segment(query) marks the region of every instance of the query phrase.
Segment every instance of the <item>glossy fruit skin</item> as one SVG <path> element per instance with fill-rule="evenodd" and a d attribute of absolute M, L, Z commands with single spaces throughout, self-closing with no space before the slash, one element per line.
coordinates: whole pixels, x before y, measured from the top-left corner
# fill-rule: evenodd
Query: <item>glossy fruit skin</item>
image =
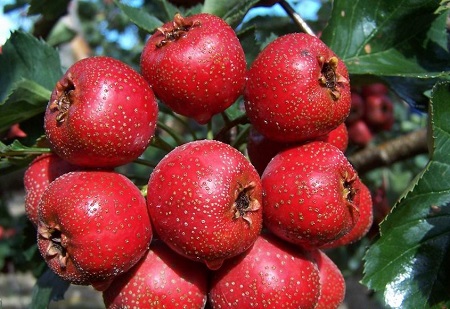
<path fill-rule="evenodd" d="M 274 156 L 283 150 L 303 144 L 303 142 L 291 143 L 274 141 L 267 138 L 258 132 L 251 126 L 247 140 L 247 153 L 250 160 L 260 175 L 262 175 L 267 165 Z M 343 152 L 345 152 L 348 146 L 348 132 L 345 123 L 343 123 L 327 134 L 315 139 L 316 140 L 327 142 L 337 147 Z"/>
<path fill-rule="evenodd" d="M 350 111 L 351 97 L 349 78 L 346 66 L 319 38 L 303 33 L 292 33 L 277 38 L 266 46 L 251 65 L 247 75 L 247 81 L 244 92 L 244 100 L 246 112 L 250 121 L 259 132 L 270 139 L 283 142 L 295 142 L 311 140 L 326 134 L 344 122 Z"/>
<path fill-rule="evenodd" d="M 194 260 L 204 262 L 211 269 L 218 269 L 225 259 L 240 254 L 253 244 L 262 229 L 261 188 L 261 183 L 258 173 L 242 153 L 229 145 L 215 140 L 197 140 L 178 147 L 173 150 L 160 161 L 150 176 L 148 183 L 147 202 L 154 229 L 159 238 L 181 255 Z"/>
<path fill-rule="evenodd" d="M 86 285 L 91 284 L 99 290 L 105 289 L 113 278 L 134 266 L 147 250 L 152 239 L 152 232 L 150 220 L 144 198 L 137 187 L 126 177 L 118 173 L 106 171 L 75 171 L 63 175 L 54 180 L 45 191 L 38 206 L 38 247 L 41 254 L 51 269 L 62 278 L 72 283 Z"/>
<path fill-rule="evenodd" d="M 325 244 L 321 249 L 326 249 L 339 247 L 348 245 L 356 242 L 363 238 L 369 231 L 372 226 L 373 220 L 373 205 L 371 193 L 369 189 L 363 182 L 359 180 L 358 188 L 360 197 L 359 208 L 359 217 L 356 223 L 352 229 L 346 234 L 332 242 Z"/>
<path fill-rule="evenodd" d="M 242 93 L 245 82 L 246 68 L 246 61 L 244 51 L 233 29 L 223 20 L 217 16 L 204 13 L 184 17 L 176 15 L 173 21 L 167 23 L 161 27 L 150 37 L 142 51 L 140 65 L 142 74 L 151 85 L 157 97 L 175 112 L 194 119 L 201 124 L 207 123 L 212 116 L 223 111 L 236 101 Z"/>
<path fill-rule="evenodd" d="M 359 177 L 343 153 L 337 147 L 325 142 L 316 141 L 282 151 L 272 159 L 262 175 L 263 195 L 263 218 L 265 227 L 279 237 L 285 240 L 306 248 L 316 248 L 336 239 L 350 231 L 358 220 L 359 194 L 357 187 Z"/>
<path fill-rule="evenodd" d="M 34 226 L 38 226 L 38 205 L 41 197 L 46 189 L 53 180 L 62 175 L 69 172 L 82 169 L 81 167 L 69 163 L 53 153 L 49 153 L 47 154 L 42 154 L 34 159 L 26 170 L 24 174 L 25 204 L 25 211 L 28 218 L 33 224 Z"/>
<path fill-rule="evenodd" d="M 88 167 L 113 168 L 130 162 L 142 154 L 148 145 L 155 132 L 158 113 L 158 106 L 154 95 L 150 87 L 143 77 L 129 66 L 118 60 L 103 56 L 84 58 L 72 65 L 57 83 L 53 91 L 45 113 L 44 124 L 46 136 L 52 148 L 58 155 L 72 164 Z"/>
<path fill-rule="evenodd" d="M 258 237 L 255 243 L 248 251 L 241 255 L 225 262 L 223 266 L 212 274 L 211 287 L 209 294 L 209 301 L 212 308 L 315 308 L 320 292 L 319 276 L 317 267 L 308 252 L 295 247 L 288 243 L 282 241 L 271 234 L 264 233 Z"/>
<path fill-rule="evenodd" d="M 109 287 L 103 293 L 103 299 L 107 309 L 131 308 L 203 308 L 207 300 L 208 282 L 208 273 L 206 267 L 201 263 L 195 262 L 182 257 L 175 253 L 161 241 L 156 240 L 152 242 L 150 249 L 144 256 L 135 266 L 125 273 L 115 278 Z"/>
<path fill-rule="evenodd" d="M 312 250 L 311 254 L 316 263 L 319 270 L 320 282 L 320 287 L 321 293 L 317 305 L 315 309 L 337 309 L 342 303 L 344 301 L 346 290 L 345 280 L 342 273 L 335 263 L 321 250 Z"/>

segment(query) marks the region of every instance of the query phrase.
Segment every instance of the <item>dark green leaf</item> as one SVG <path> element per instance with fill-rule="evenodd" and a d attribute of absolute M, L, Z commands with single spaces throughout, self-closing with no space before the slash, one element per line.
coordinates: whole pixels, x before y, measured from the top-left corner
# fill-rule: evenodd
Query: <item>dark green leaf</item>
<path fill-rule="evenodd" d="M 257 0 L 246 1 L 234 0 L 223 1 L 209 0 L 205 0 L 203 8 L 203 12 L 213 14 L 218 16 L 222 18 L 234 28 L 241 23 L 243 18 L 251 7 L 252 7 L 259 1 Z"/>
<path fill-rule="evenodd" d="M 53 300 L 59 300 L 63 299 L 65 293 L 69 287 L 70 283 L 63 280 L 59 277 L 52 271 L 49 268 L 37 281 L 33 291 L 31 306 L 30 309 L 36 309 L 47 308 L 50 301 Z"/>
<path fill-rule="evenodd" d="M 21 122 L 45 111 L 46 106 L 51 95 L 51 91 L 30 80 L 23 80 L 18 82 L 14 85 L 15 87 L 12 92 L 3 104 L 0 103 L 0 131 L 3 131 L 9 128 L 12 124 Z"/>
<path fill-rule="evenodd" d="M 60 44 L 66 43 L 72 40 L 76 35 L 76 31 L 70 28 L 63 22 L 58 22 L 53 28 L 50 33 L 46 40 L 49 45 L 52 46 L 56 46 Z"/>
<path fill-rule="evenodd" d="M 118 0 L 114 0 L 114 2 L 127 16 L 130 20 L 140 28 L 149 33 L 153 33 L 156 29 L 156 28 L 162 26 L 163 22 L 153 15 L 151 15 L 145 11 L 141 8 L 137 8 L 126 5 L 122 3 Z"/>
<path fill-rule="evenodd" d="M 3 51 L 0 55 L 0 67 L 2 68 L 0 72 L 0 103 L 4 103 L 7 98 L 17 86 L 16 83 L 24 79 L 28 79 L 49 90 L 53 89 L 56 83 L 61 76 L 62 72 L 59 55 L 57 51 L 44 42 L 37 39 L 28 33 L 20 31 L 16 31 L 12 33 L 10 38 L 3 47 Z M 0 108 L 0 116 L 4 113 Z"/>
<path fill-rule="evenodd" d="M 64 15 L 67 13 L 67 7 L 71 0 L 32 0 L 30 6 L 28 10 L 28 15 L 34 15 L 41 14 L 47 19 L 54 19 Z"/>
<path fill-rule="evenodd" d="M 365 257 L 365 275 L 363 281 L 368 287 L 381 292 L 385 302 L 392 308 L 443 308 L 450 305 L 449 291 L 450 283 L 450 266 L 448 262 L 450 257 L 450 177 L 450 123 L 448 119 L 448 103 L 450 99 L 450 82 L 441 82 L 433 89 L 431 101 L 431 109 L 433 141 L 433 150 L 430 161 L 422 173 L 418 175 L 405 194 L 398 202 L 391 213 L 381 225 L 381 237 L 369 249 Z"/>

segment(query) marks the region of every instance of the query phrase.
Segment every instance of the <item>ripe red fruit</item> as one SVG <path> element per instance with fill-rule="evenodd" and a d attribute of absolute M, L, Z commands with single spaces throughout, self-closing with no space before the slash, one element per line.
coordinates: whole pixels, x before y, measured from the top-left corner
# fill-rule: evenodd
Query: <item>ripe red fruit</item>
<path fill-rule="evenodd" d="M 213 115 L 222 112 L 232 104 L 242 93 L 245 81 L 246 67 L 246 61 L 244 51 L 234 31 L 224 20 L 214 15 L 203 13 L 186 17 L 176 14 L 173 21 L 165 24 L 154 33 L 147 42 L 141 54 L 141 70 L 143 75 L 151 85 L 157 97 L 175 112 L 194 119 L 201 124 L 207 123 Z"/>
<path fill-rule="evenodd" d="M 69 163 L 53 153 L 45 154 L 39 156 L 32 161 L 24 174 L 25 204 L 25 211 L 28 218 L 36 227 L 38 224 L 38 205 L 42 195 L 52 181 L 64 174 L 73 171 L 81 169 L 79 166 L 76 166 Z"/>
<path fill-rule="evenodd" d="M 350 111 L 351 97 L 348 72 L 344 63 L 319 38 L 303 33 L 292 33 L 280 37 L 268 44 L 251 65 L 244 93 L 245 110 L 250 121 L 260 133 L 272 140 L 285 142 L 304 141 L 311 140 L 328 133 L 339 125 L 344 122 Z"/>
<path fill-rule="evenodd" d="M 336 128 L 331 131 L 327 134 L 323 136 L 316 139 L 316 140 L 321 141 L 327 142 L 333 145 L 343 152 L 345 152 L 348 146 L 348 143 L 349 139 L 348 134 L 347 127 L 345 123 L 342 123 Z"/>
<path fill-rule="evenodd" d="M 366 98 L 373 95 L 386 95 L 388 92 L 388 88 L 385 84 L 381 83 L 371 83 L 373 84 L 368 84 L 363 86 L 361 89 L 361 95 L 365 98 Z"/>
<path fill-rule="evenodd" d="M 368 126 L 365 121 L 360 119 L 353 123 L 348 125 L 347 128 L 349 140 L 349 142 L 355 145 L 363 147 L 367 146 L 372 140 L 373 138 L 373 134 Z"/>
<path fill-rule="evenodd" d="M 262 234 L 248 251 L 241 255 L 225 262 L 221 268 L 213 273 L 211 287 L 209 294 L 209 300 L 212 308 L 306 308 L 315 308 L 318 300 L 320 291 L 319 274 L 316 264 L 312 261 L 308 252 L 284 242 L 269 234 Z"/>
<path fill-rule="evenodd" d="M 138 188 L 126 177 L 115 172 L 99 171 L 75 171 L 63 175 L 54 180 L 45 191 L 38 206 L 38 248 L 50 268 L 63 279 L 75 284 L 87 285 L 91 284 L 99 290 L 105 289 L 112 278 L 126 271 L 138 262 L 147 250 L 152 238 L 152 231 L 146 205 L 145 200 Z"/>
<path fill-rule="evenodd" d="M 140 156 L 148 145 L 155 132 L 158 110 L 157 102 L 150 87 L 143 77 L 127 65 L 118 60 L 108 57 L 100 56 L 83 59 L 77 62 L 69 68 L 65 75 L 60 79 L 52 93 L 45 115 L 44 124 L 46 135 L 54 151 L 64 159 L 75 165 L 91 167 L 114 167 L 128 163 Z"/>
<path fill-rule="evenodd" d="M 334 248 L 347 245 L 355 242 L 363 238 L 368 232 L 372 225 L 373 221 L 373 207 L 372 203 L 371 192 L 365 184 L 360 181 L 358 188 L 360 197 L 359 208 L 359 216 L 358 220 L 352 229 L 346 234 L 332 242 L 328 243 L 321 247 L 322 249 L 329 248 Z"/>
<path fill-rule="evenodd" d="M 364 119 L 370 128 L 375 132 L 383 130 L 390 130 L 394 122 L 393 104 L 391 100 L 388 96 L 384 95 L 371 95 L 365 99 L 366 105 Z"/>
<path fill-rule="evenodd" d="M 342 273 L 335 263 L 321 250 L 313 250 L 311 253 L 314 259 L 317 264 L 319 270 L 320 282 L 320 287 L 321 291 L 319 299 L 317 305 L 315 309 L 334 309 L 338 308 L 343 301 L 345 296 L 346 288 L 345 284 L 345 280 Z"/>
<path fill-rule="evenodd" d="M 363 118 L 365 111 L 365 102 L 363 98 L 358 92 L 354 91 L 352 91 L 351 96 L 351 107 L 350 112 L 348 116 L 345 121 L 348 125 L 349 125 Z"/>
<path fill-rule="evenodd" d="M 224 260 L 241 253 L 250 247 L 254 242 L 262 229 L 261 184 L 259 175 L 244 155 L 230 145 L 213 140 L 199 140 L 179 146 L 162 159 L 151 174 L 148 184 L 147 200 L 150 216 L 157 235 L 176 252 L 193 260 L 205 262 L 210 269 L 216 269 L 220 267 Z"/>
<path fill-rule="evenodd" d="M 337 147 L 325 142 L 315 141 L 307 144 L 285 150 L 273 158 L 262 175 L 263 195 L 263 207 L 264 225 L 276 235 L 285 240 L 307 248 L 313 248 L 321 246 L 340 237 L 351 230 L 358 220 L 359 194 L 357 188 L 359 177 L 343 153 Z"/>
<path fill-rule="evenodd" d="M 115 278 L 109 287 L 103 293 L 104 303 L 107 309 L 122 308 L 203 308 L 207 300 L 208 278 L 207 270 L 203 264 L 181 257 L 160 241 L 153 241 L 149 250 L 146 254 L 135 266 L 125 273 Z"/>

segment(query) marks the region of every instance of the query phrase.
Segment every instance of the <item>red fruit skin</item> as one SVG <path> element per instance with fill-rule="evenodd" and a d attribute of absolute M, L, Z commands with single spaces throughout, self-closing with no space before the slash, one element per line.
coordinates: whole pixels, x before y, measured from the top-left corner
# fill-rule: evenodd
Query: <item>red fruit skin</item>
<path fill-rule="evenodd" d="M 378 132 L 384 130 L 390 130 L 394 122 L 393 104 L 391 100 L 388 96 L 384 95 L 372 95 L 365 98 L 366 107 L 364 117 L 364 119 L 369 127 L 375 132 Z"/>
<path fill-rule="evenodd" d="M 217 16 L 204 13 L 183 18 L 179 15 L 175 16 L 173 21 L 167 23 L 161 27 L 149 38 L 142 52 L 140 64 L 143 75 L 151 85 L 157 97 L 175 112 L 194 119 L 201 124 L 207 123 L 212 116 L 225 110 L 242 94 L 245 82 L 246 68 L 246 61 L 243 49 L 233 29 L 223 20 Z M 177 27 L 176 21 L 191 28 L 186 31 L 175 30 L 171 35 L 172 30 Z M 174 40 L 169 40 L 167 36 L 178 37 Z"/>
<path fill-rule="evenodd" d="M 334 129 L 324 136 L 318 138 L 315 140 L 327 142 L 333 145 L 343 152 L 347 150 L 349 139 L 348 134 L 347 127 L 345 123 L 341 123 L 338 127 Z"/>
<path fill-rule="evenodd" d="M 265 227 L 282 239 L 306 248 L 317 248 L 340 237 L 350 231 L 358 220 L 359 194 L 357 189 L 358 175 L 343 153 L 337 147 L 325 142 L 316 141 L 286 150 L 281 152 L 270 161 L 262 176 L 263 196 L 263 220 Z"/>
<path fill-rule="evenodd" d="M 321 293 L 317 305 L 315 309 L 337 309 L 342 302 L 344 301 L 346 290 L 345 280 L 342 273 L 335 263 L 321 250 L 313 250 L 311 253 L 319 269 L 320 283 L 320 287 Z"/>
<path fill-rule="evenodd" d="M 25 211 L 28 218 L 36 227 L 38 224 L 38 205 L 41 197 L 46 189 L 53 180 L 62 175 L 69 172 L 82 169 L 81 167 L 69 163 L 53 153 L 49 153 L 38 156 L 34 159 L 26 170 L 24 174 L 25 204 Z"/>
<path fill-rule="evenodd" d="M 363 98 L 366 98 L 373 95 L 386 95 L 388 92 L 388 88 L 385 84 L 381 83 L 375 83 L 371 84 L 365 85 L 361 88 L 361 94 Z"/>
<path fill-rule="evenodd" d="M 371 142 L 373 138 L 373 134 L 368 126 L 364 120 L 360 120 L 348 125 L 347 130 L 348 131 L 349 143 L 351 143 L 358 146 L 363 147 L 367 146 Z"/>
<path fill-rule="evenodd" d="M 308 252 L 284 242 L 270 234 L 262 234 L 248 251 L 238 257 L 225 261 L 224 265 L 218 270 L 213 272 L 211 282 L 211 288 L 209 292 L 209 302 L 213 308 L 315 308 L 319 297 L 320 290 L 319 275 L 317 267 Z"/>
<path fill-rule="evenodd" d="M 247 75 L 247 80 L 244 92 L 244 100 L 246 112 L 250 121 L 260 133 L 272 140 L 283 142 L 297 142 L 311 140 L 328 133 L 339 125 L 344 122 L 350 111 L 351 97 L 349 78 L 346 66 L 319 38 L 303 33 L 292 33 L 280 37 L 268 44 L 251 65 Z M 322 81 L 326 75 L 330 78 L 328 85 Z M 333 69 L 331 63 L 335 63 L 337 68 Z M 325 61 L 330 63 L 325 65 Z"/>
<path fill-rule="evenodd" d="M 152 239 L 152 232 L 150 220 L 144 198 L 137 187 L 126 177 L 118 173 L 105 171 L 75 171 L 63 175 L 54 180 L 45 191 L 38 206 L 38 248 L 50 268 L 63 279 L 75 284 L 87 285 L 91 284 L 99 290 L 105 289 L 113 278 L 134 266 L 147 250 Z"/>
<path fill-rule="evenodd" d="M 359 120 L 360 120 L 364 117 L 365 109 L 365 102 L 361 94 L 355 91 L 352 91 L 351 96 L 351 107 L 350 112 L 348 116 L 345 121 L 348 125 L 352 124 Z"/>
<path fill-rule="evenodd" d="M 204 262 L 211 269 L 218 269 L 224 260 L 241 253 L 247 249 L 254 243 L 262 228 L 261 189 L 261 183 L 258 173 L 242 153 L 227 144 L 212 140 L 198 140 L 178 147 L 165 156 L 158 164 L 152 173 L 148 182 L 147 203 L 155 231 L 159 238 L 181 255 L 194 260 Z"/>
<path fill-rule="evenodd" d="M 358 220 L 353 228 L 346 234 L 332 242 L 328 243 L 321 247 L 321 249 L 326 249 L 339 247 L 348 245 L 356 242 L 363 238 L 369 231 L 372 226 L 373 220 L 373 205 L 372 200 L 371 193 L 367 186 L 361 182 L 359 184 L 360 197 L 359 210 L 359 216 Z"/>
<path fill-rule="evenodd" d="M 115 278 L 109 287 L 103 293 L 103 298 L 105 306 L 109 309 L 130 308 L 204 308 L 207 299 L 208 285 L 208 273 L 206 267 L 201 263 L 195 262 L 177 255 L 161 241 L 155 241 L 151 244 L 150 249 L 140 261 L 131 269 L 125 273 Z"/>
<path fill-rule="evenodd" d="M 57 83 L 53 91 L 45 113 L 44 122 L 45 133 L 52 149 L 61 157 L 73 164 L 88 167 L 113 168 L 130 162 L 142 154 L 148 145 L 155 132 L 158 113 L 158 106 L 154 95 L 150 87 L 141 75 L 125 64 L 118 60 L 103 56 L 83 59 L 72 65 Z"/>

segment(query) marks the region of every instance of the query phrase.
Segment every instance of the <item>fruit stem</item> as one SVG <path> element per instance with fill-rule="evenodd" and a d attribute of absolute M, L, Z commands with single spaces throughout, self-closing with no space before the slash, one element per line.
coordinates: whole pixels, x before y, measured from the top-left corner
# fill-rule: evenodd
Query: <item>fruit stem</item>
<path fill-rule="evenodd" d="M 137 164 L 143 165 L 153 168 L 157 167 L 156 166 L 156 164 L 147 160 L 139 158 L 138 158 L 133 161 L 133 162 Z"/>
<path fill-rule="evenodd" d="M 302 31 L 310 35 L 315 36 L 316 36 L 314 32 L 305 21 L 293 8 L 286 0 L 282 0 L 278 2 L 290 17 L 299 27 Z"/>
<path fill-rule="evenodd" d="M 159 128 L 163 130 L 173 138 L 177 145 L 180 145 L 184 143 L 184 142 L 177 133 L 173 131 L 171 127 L 167 126 L 166 124 L 161 121 L 158 121 L 157 126 Z"/>
<path fill-rule="evenodd" d="M 249 121 L 246 114 L 244 114 L 233 120 L 228 122 L 214 137 L 215 140 L 217 140 L 221 141 L 225 140 L 226 134 L 233 128 L 239 125 L 244 125 L 249 123 Z"/>
<path fill-rule="evenodd" d="M 207 124 L 207 128 L 206 139 L 212 140 L 214 137 L 212 126 L 212 118 Z"/>
<path fill-rule="evenodd" d="M 157 136 L 155 136 L 155 137 L 150 145 L 154 147 L 162 150 L 168 152 L 172 151 L 174 148 L 174 147 L 161 138 Z"/>

